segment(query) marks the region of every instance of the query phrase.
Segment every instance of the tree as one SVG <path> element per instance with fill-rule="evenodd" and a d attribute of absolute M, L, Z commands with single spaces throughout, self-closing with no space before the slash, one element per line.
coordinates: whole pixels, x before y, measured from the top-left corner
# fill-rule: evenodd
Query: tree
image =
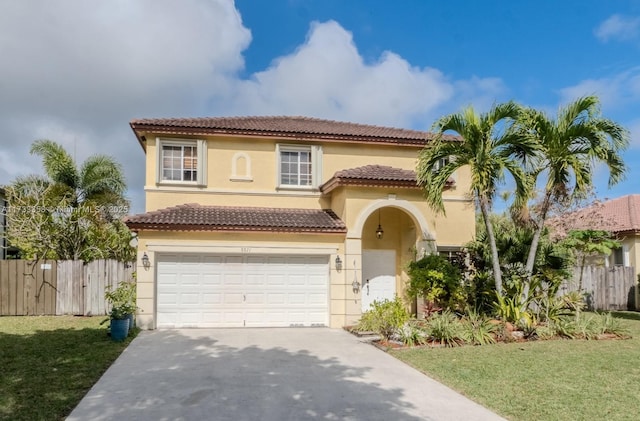
<path fill-rule="evenodd" d="M 593 185 L 592 175 L 596 164 L 600 163 L 605 165 L 609 172 L 609 187 L 622 180 L 626 169 L 621 153 L 629 145 L 629 133 L 623 127 L 608 119 L 601 117 L 598 98 L 594 96 L 587 96 L 578 99 L 565 107 L 560 108 L 555 119 L 549 118 L 544 112 L 532 109 L 528 109 L 521 113 L 519 121 L 520 130 L 529 137 L 531 142 L 539 143 L 539 149 L 536 158 L 531 160 L 530 172 L 535 184 L 541 176 L 546 177 L 543 196 L 535 216 L 531 215 L 528 219 L 535 229 L 525 268 L 528 274 L 532 274 L 540 240 L 550 208 L 554 202 L 565 202 L 584 197 Z"/>
<path fill-rule="evenodd" d="M 486 113 L 479 114 L 470 106 L 457 113 L 442 117 L 434 125 L 436 135 L 432 145 L 427 145 L 420 153 L 417 168 L 417 180 L 424 190 L 427 203 L 437 212 L 445 213 L 442 194 L 454 172 L 464 166 L 468 166 L 471 174 L 471 189 L 477 206 L 480 210 L 486 229 L 491 250 L 493 271 L 497 292 L 502 293 L 502 279 L 499 258 L 493 229 L 490 218 L 490 210 L 499 185 L 505 180 L 505 172 L 510 174 L 515 183 L 514 201 L 516 206 L 521 206 L 529 197 L 532 189 L 531 178 L 527 176 L 522 164 L 536 151 L 536 143 L 531 137 L 512 129 L 513 123 L 520 116 L 521 107 L 512 101 L 502 104 L 495 105 Z M 445 132 L 453 131 L 460 136 L 459 140 L 445 139 Z"/>
<path fill-rule="evenodd" d="M 501 267 L 521 265 L 524 270 L 524 263 L 528 254 L 533 236 L 533 227 L 517 223 L 506 213 L 501 215 L 491 214 L 491 222 L 495 232 L 496 243 L 500 260 Z M 540 248 L 534 268 L 537 272 L 550 270 L 555 271 L 565 269 L 567 265 L 567 258 L 564 248 L 560 247 L 549 238 L 549 234 L 546 229 L 541 237 Z M 482 270 L 491 266 L 491 252 L 489 248 L 486 229 L 480 222 L 476 229 L 475 239 L 465 245 L 465 249 L 470 253 L 471 260 L 477 269 Z"/>
<path fill-rule="evenodd" d="M 614 249 L 621 247 L 620 241 L 616 240 L 608 231 L 588 229 L 582 230 L 573 230 L 568 233 L 567 237 L 562 241 L 562 245 L 572 252 L 579 261 L 580 266 L 579 291 L 582 291 L 583 277 L 584 268 L 588 257 L 603 256 L 608 257 L 612 253 Z"/>
<path fill-rule="evenodd" d="M 31 153 L 42 157 L 45 176 L 32 175 L 18 178 L 6 188 L 8 205 L 7 220 L 9 242 L 20 250 L 24 257 L 32 259 L 49 258 L 54 259 L 93 260 L 99 258 L 117 258 L 124 261 L 133 259 L 134 253 L 129 244 L 132 235 L 120 219 L 128 211 L 128 203 L 124 196 L 126 185 L 121 165 L 112 158 L 104 155 L 95 155 L 89 158 L 78 169 L 73 159 L 59 144 L 49 140 L 38 140 L 32 144 Z"/>

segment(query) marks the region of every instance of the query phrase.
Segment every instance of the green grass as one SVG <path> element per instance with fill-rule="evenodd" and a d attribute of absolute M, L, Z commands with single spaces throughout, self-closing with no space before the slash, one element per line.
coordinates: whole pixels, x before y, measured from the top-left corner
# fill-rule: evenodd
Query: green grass
<path fill-rule="evenodd" d="M 0 420 L 60 420 L 65 418 L 129 343 L 132 337 L 121 343 L 113 342 L 106 334 L 106 325 L 99 326 L 104 317 L 42 316 L 31 316 L 27 317 L 0 317 Z"/>
<path fill-rule="evenodd" d="M 510 420 L 569 420 L 584 419 L 635 420 L 640 418 L 640 313 L 619 312 L 613 314 L 623 320 L 633 338 L 626 340 L 558 340 L 490 345 L 473 347 L 397 350 L 391 354 Z"/>

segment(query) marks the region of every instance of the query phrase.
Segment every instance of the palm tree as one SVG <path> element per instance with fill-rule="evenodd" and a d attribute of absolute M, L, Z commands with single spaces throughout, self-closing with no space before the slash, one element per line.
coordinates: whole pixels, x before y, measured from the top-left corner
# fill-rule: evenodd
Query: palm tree
<path fill-rule="evenodd" d="M 540 144 L 539 155 L 531 161 L 531 174 L 536 183 L 540 176 L 546 177 L 544 192 L 536 218 L 531 218 L 530 222 L 534 225 L 535 230 L 525 267 L 528 274 L 532 273 L 540 240 L 551 204 L 568 199 L 583 197 L 593 185 L 592 175 L 596 164 L 600 163 L 605 165 L 609 172 L 609 187 L 623 179 L 626 168 L 620 153 L 629 145 L 629 134 L 627 130 L 611 120 L 601 117 L 599 109 L 599 99 L 595 96 L 587 96 L 578 99 L 565 107 L 560 108 L 555 119 L 550 118 L 541 111 L 530 109 L 523 111 L 519 122 L 521 130 L 529 136 L 532 142 Z"/>
<path fill-rule="evenodd" d="M 418 183 L 423 187 L 427 203 L 437 212 L 445 213 L 442 194 L 454 172 L 464 166 L 468 166 L 471 173 L 471 190 L 484 222 L 490 246 L 496 289 L 498 293 L 502 294 L 502 276 L 494 232 L 490 219 L 490 210 L 498 187 L 504 180 L 505 171 L 509 173 L 515 182 L 515 202 L 518 206 L 527 201 L 533 186 L 522 165 L 524 161 L 536 151 L 536 144 L 528 137 L 517 131 L 512 130 L 512 124 L 520 114 L 522 108 L 512 101 L 507 103 L 494 105 L 487 113 L 479 114 L 470 106 L 457 113 L 442 117 L 434 125 L 436 136 L 432 145 L 428 145 L 420 152 L 417 168 Z M 461 139 L 445 139 L 445 132 L 456 132 Z"/>
<path fill-rule="evenodd" d="M 73 159 L 62 146 L 52 140 L 37 140 L 32 145 L 30 152 L 42 157 L 45 172 L 50 181 L 64 198 L 69 199 L 73 206 L 86 205 L 120 205 L 126 202 L 123 195 L 126 189 L 126 184 L 122 166 L 111 157 L 103 155 L 95 155 L 88 158 L 78 170 Z"/>
<path fill-rule="evenodd" d="M 84 259 L 107 258 L 122 254 L 119 249 L 115 254 L 113 245 L 104 238 L 119 237 L 116 241 L 126 253 L 130 236 L 119 218 L 126 213 L 128 203 L 124 196 L 126 186 L 122 168 L 113 158 L 102 155 L 95 155 L 89 158 L 78 169 L 73 159 L 61 145 L 49 140 L 38 140 L 31 146 L 31 153 L 41 156 L 46 176 L 34 175 L 18 178 L 7 188 L 9 201 L 17 208 L 37 209 L 37 213 L 12 212 L 9 230 L 12 242 L 29 258 Z"/>

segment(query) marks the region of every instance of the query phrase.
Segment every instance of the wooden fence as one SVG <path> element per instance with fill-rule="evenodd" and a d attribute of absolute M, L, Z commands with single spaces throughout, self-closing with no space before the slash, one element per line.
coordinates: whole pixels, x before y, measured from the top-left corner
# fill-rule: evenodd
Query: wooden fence
<path fill-rule="evenodd" d="M 590 310 L 636 310 L 636 294 L 637 282 L 635 278 L 635 271 L 633 267 L 627 267 L 615 266 L 610 268 L 594 266 L 585 266 L 582 271 L 579 267 L 574 268 L 572 279 L 561 284 L 558 294 L 564 294 L 573 291 L 578 291 L 580 290 L 586 294 L 587 305 Z"/>
<path fill-rule="evenodd" d="M 65 314 L 78 315 L 105 315 L 109 310 L 104 297 L 105 289 L 109 286 L 117 286 L 119 282 L 132 280 L 134 271 L 133 265 L 112 260 L 97 260 L 86 264 L 81 261 L 41 261 L 5 260 L 0 262 L 0 316 L 13 315 L 61 315 Z"/>

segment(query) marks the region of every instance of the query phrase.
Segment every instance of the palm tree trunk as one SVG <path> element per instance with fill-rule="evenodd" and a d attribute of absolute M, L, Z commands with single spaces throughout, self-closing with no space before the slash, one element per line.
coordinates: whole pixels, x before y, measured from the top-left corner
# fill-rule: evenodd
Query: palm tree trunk
<path fill-rule="evenodd" d="M 498 294 L 502 295 L 502 280 L 499 259 L 495 237 L 489 214 L 488 203 L 486 199 L 481 197 L 479 200 L 479 204 L 485 225 L 490 246 L 492 258 L 492 261 L 496 290 Z"/>
<path fill-rule="evenodd" d="M 539 243 L 548 211 L 550 206 L 552 192 L 549 189 L 545 194 L 542 204 L 541 209 L 540 216 L 536 222 L 536 227 L 530 248 L 525 268 L 526 272 L 529 276 L 532 274 L 536 258 Z"/>
<path fill-rule="evenodd" d="M 544 225 L 551 201 L 551 197 L 552 193 L 551 190 L 547 190 L 544 197 L 541 208 L 540 216 L 536 222 L 536 226 L 527 259 L 525 269 L 527 276 L 527 280 L 524 285 L 522 297 L 524 301 L 529 293 L 530 285 L 530 281 L 536 258 L 540 239 L 544 229 Z"/>

